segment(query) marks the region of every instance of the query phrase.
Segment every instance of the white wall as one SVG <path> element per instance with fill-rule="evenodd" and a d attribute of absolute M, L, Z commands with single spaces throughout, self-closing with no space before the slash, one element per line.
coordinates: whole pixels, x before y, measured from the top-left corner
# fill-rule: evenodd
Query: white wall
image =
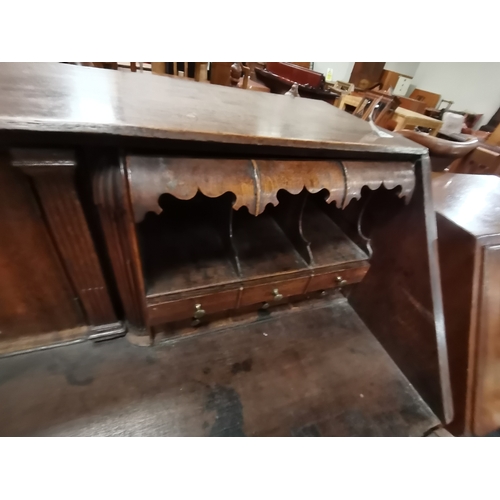
<path fill-rule="evenodd" d="M 420 63 L 411 84 L 420 89 L 439 94 L 445 99 L 454 101 L 452 109 L 474 113 L 483 113 L 484 115 L 478 126 L 486 124 L 500 106 L 500 63 L 467 63 L 463 62 L 457 63 L 447 62 L 443 63 Z"/>
<path fill-rule="evenodd" d="M 393 71 L 404 75 L 412 77 L 416 74 L 418 67 L 420 63 L 418 62 L 386 62 L 384 69 L 389 71 Z"/>
<path fill-rule="evenodd" d="M 348 82 L 355 62 L 314 62 L 313 67 L 314 71 L 320 72 L 326 75 L 328 68 L 331 68 L 333 71 L 333 81 L 339 80 L 344 82 Z"/>

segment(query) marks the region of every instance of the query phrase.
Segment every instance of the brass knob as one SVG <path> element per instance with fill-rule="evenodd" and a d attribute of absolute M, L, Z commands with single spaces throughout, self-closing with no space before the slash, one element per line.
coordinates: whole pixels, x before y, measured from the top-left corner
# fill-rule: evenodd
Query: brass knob
<path fill-rule="evenodd" d="M 342 278 L 341 276 L 337 276 L 336 279 L 336 281 L 339 286 L 343 286 L 347 284 L 347 281 Z"/>
<path fill-rule="evenodd" d="M 194 319 L 191 323 L 192 326 L 195 327 L 199 325 L 200 325 L 201 322 L 200 319 Z"/>
<path fill-rule="evenodd" d="M 274 299 L 275 301 L 279 301 L 283 299 L 283 295 L 279 293 L 279 291 L 276 287 L 274 290 L 273 288 L 273 293 Z"/>
<path fill-rule="evenodd" d="M 264 302 L 261 306 L 261 309 L 265 309 L 264 310 L 269 308 L 269 304 L 268 302 Z"/>
<path fill-rule="evenodd" d="M 324 290 L 323 289 L 320 293 L 320 297 L 321 296 L 323 297 L 327 295 L 327 292 Z"/>
<path fill-rule="evenodd" d="M 196 304 L 195 307 L 195 311 L 193 316 L 195 319 L 199 319 L 205 316 L 206 313 L 204 309 L 201 308 L 201 304 Z"/>

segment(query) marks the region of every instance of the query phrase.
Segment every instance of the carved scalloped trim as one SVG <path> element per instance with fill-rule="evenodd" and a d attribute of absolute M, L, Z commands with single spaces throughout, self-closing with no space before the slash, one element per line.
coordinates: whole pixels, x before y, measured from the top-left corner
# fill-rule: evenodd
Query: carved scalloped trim
<path fill-rule="evenodd" d="M 383 187 L 389 190 L 399 187 L 398 197 L 404 199 L 406 204 L 410 202 L 416 183 L 414 168 L 412 164 L 406 163 L 384 163 L 382 168 L 378 169 L 373 169 L 374 165 L 357 162 L 344 162 L 344 167 L 346 175 L 346 193 L 342 207 L 344 210 L 353 199 L 359 200 L 361 197 L 361 192 L 364 186 L 373 191 Z M 380 174 L 384 175 L 388 178 L 380 179 Z M 373 177 L 375 172 L 378 177 Z"/>
<path fill-rule="evenodd" d="M 256 216 L 262 213 L 269 204 L 275 206 L 279 204 L 278 193 L 281 189 L 295 195 L 305 190 L 313 195 L 325 189 L 329 192 L 326 198 L 327 203 L 335 202 L 338 207 L 345 208 L 352 199 L 361 197 L 361 189 L 365 186 L 374 191 L 383 185 L 389 190 L 397 186 L 401 187 L 400 197 L 404 197 L 408 203 L 415 185 L 415 174 L 411 163 L 340 162 L 329 160 L 261 160 L 207 159 L 157 157 L 132 157 L 126 158 L 135 223 L 142 221 L 147 212 L 161 213 L 162 209 L 159 204 L 159 198 L 164 194 L 169 194 L 181 200 L 190 200 L 200 193 L 210 198 L 217 198 L 229 192 L 233 194 L 235 198 L 233 209 L 238 210 L 245 205 L 251 214 Z"/>

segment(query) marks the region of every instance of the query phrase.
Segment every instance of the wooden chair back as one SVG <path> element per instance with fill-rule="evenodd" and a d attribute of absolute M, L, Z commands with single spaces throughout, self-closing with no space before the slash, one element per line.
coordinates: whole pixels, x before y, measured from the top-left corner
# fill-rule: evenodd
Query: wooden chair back
<path fill-rule="evenodd" d="M 376 124 L 386 128 L 385 125 L 392 117 L 399 104 L 399 100 L 397 96 L 393 96 L 382 92 L 372 91 L 364 92 L 362 99 L 356 108 L 353 114 L 358 117 L 366 121 L 371 120 Z"/>

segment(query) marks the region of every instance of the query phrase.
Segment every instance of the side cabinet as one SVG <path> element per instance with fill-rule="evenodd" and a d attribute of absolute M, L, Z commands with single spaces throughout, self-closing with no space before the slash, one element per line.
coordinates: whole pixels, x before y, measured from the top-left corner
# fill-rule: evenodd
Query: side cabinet
<path fill-rule="evenodd" d="M 438 238 L 444 309 L 455 417 L 448 428 L 454 435 L 472 435 L 483 436 L 500 428 L 500 219 L 497 208 L 500 204 L 500 179 L 496 177 L 464 174 L 439 173 L 433 176 L 433 191 L 437 215 Z"/>

